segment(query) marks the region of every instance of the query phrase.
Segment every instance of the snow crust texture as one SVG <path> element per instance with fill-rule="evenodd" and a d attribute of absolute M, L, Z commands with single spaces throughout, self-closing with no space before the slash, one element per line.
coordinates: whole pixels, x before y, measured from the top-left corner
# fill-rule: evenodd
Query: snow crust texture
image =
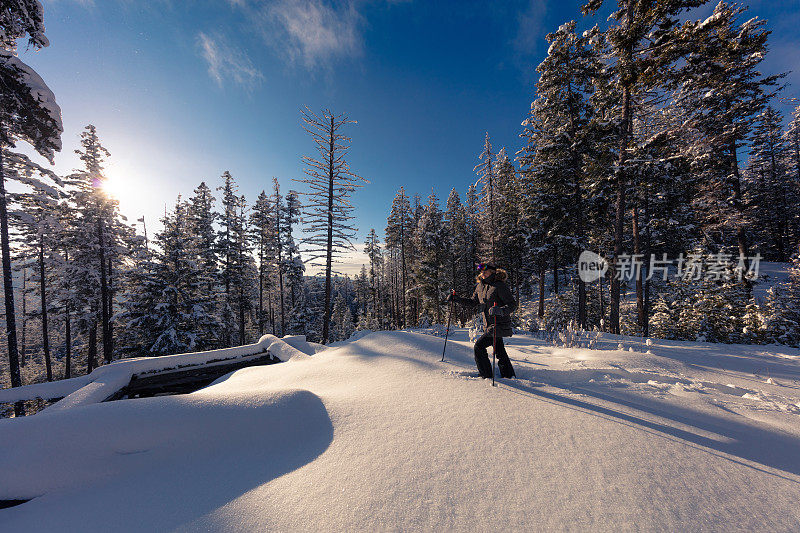
<path fill-rule="evenodd" d="M 800 352 L 784 348 L 604 339 L 621 350 L 558 349 L 523 334 L 506 340 L 519 380 L 498 380 L 498 388 L 476 376 L 467 330 L 457 330 L 449 339 L 445 363 L 441 363 L 442 338 L 411 332 L 380 332 L 283 364 L 242 369 L 193 394 L 86 405 L 0 422 L 0 438 L 7 452 L 0 456 L 0 498 L 34 499 L 0 513 L 1 531 L 627 531 L 797 531 L 800 520 Z"/>

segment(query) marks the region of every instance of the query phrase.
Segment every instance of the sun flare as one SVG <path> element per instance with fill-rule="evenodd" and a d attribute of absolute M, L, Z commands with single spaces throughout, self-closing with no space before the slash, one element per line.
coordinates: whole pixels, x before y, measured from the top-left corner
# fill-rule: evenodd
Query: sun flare
<path fill-rule="evenodd" d="M 105 174 L 105 178 L 102 183 L 101 188 L 106 194 L 114 199 L 118 200 L 124 196 L 127 190 L 128 186 L 120 176 L 106 172 Z"/>

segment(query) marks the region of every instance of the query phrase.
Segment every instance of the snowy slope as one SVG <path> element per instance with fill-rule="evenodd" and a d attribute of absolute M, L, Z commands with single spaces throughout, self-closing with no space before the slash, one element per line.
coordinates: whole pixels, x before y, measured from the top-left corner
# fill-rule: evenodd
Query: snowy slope
<path fill-rule="evenodd" d="M 0 498 L 36 498 L 23 505 L 0 511 L 0 531 L 318 531 L 455 530 L 460 531 L 607 530 L 798 531 L 800 523 L 800 351 L 777 347 L 753 347 L 657 341 L 651 346 L 622 340 L 624 350 L 570 350 L 551 347 L 524 335 L 508 340 L 520 380 L 499 380 L 497 389 L 475 375 L 466 331 L 458 330 L 448 347 L 446 363 L 439 362 L 443 339 L 411 332 L 381 332 L 283 364 L 240 370 L 193 394 L 86 405 L 26 418 L 0 421 L 0 439 L 6 452 L 0 458 Z"/>

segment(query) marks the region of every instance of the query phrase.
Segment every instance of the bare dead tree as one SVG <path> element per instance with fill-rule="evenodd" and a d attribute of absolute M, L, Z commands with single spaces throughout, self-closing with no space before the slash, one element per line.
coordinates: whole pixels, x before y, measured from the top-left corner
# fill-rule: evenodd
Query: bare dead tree
<path fill-rule="evenodd" d="M 328 343 L 331 314 L 331 285 L 332 265 L 347 252 L 355 249 L 352 242 L 357 230 L 351 223 L 353 207 L 349 198 L 353 191 L 369 181 L 351 172 L 346 158 L 352 140 L 342 132 L 346 125 L 356 123 L 343 114 L 337 115 L 326 109 L 319 116 L 306 107 L 301 112 L 305 130 L 315 141 L 317 157 L 304 156 L 306 178 L 295 181 L 307 184 L 309 191 L 301 193 L 308 198 L 304 206 L 305 238 L 304 243 L 308 248 L 309 262 L 316 262 L 324 259 L 325 271 L 325 285 L 322 344 Z"/>

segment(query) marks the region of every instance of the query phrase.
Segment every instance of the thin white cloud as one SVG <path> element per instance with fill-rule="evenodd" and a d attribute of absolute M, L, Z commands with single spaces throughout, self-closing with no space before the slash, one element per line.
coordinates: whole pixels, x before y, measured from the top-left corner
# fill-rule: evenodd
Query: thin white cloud
<path fill-rule="evenodd" d="M 197 39 L 201 54 L 208 65 L 208 73 L 221 88 L 227 83 L 231 82 L 247 89 L 252 89 L 263 81 L 263 75 L 253 64 L 244 51 L 232 45 L 224 38 L 219 35 L 210 35 L 200 32 Z"/>
<path fill-rule="evenodd" d="M 363 19 L 352 2 L 341 4 L 335 7 L 318 0 L 279 0 L 263 7 L 261 11 L 263 33 L 269 43 L 278 49 L 278 53 L 285 53 L 292 62 L 299 62 L 309 69 L 328 65 L 335 60 L 360 56 L 363 52 L 363 42 L 361 34 Z"/>
<path fill-rule="evenodd" d="M 518 15 L 518 24 L 516 36 L 513 42 L 514 48 L 519 52 L 526 54 L 536 54 L 544 44 L 546 31 L 544 25 L 547 8 L 545 0 L 530 0 L 526 10 Z"/>
<path fill-rule="evenodd" d="M 263 39 L 285 62 L 310 69 L 329 68 L 338 61 L 360 57 L 364 52 L 363 31 L 365 20 L 358 10 L 364 5 L 375 0 L 345 0 L 339 1 L 317 0 L 226 0 L 230 5 L 242 9 L 248 22 Z M 381 0 L 388 5 L 397 1 Z"/>

